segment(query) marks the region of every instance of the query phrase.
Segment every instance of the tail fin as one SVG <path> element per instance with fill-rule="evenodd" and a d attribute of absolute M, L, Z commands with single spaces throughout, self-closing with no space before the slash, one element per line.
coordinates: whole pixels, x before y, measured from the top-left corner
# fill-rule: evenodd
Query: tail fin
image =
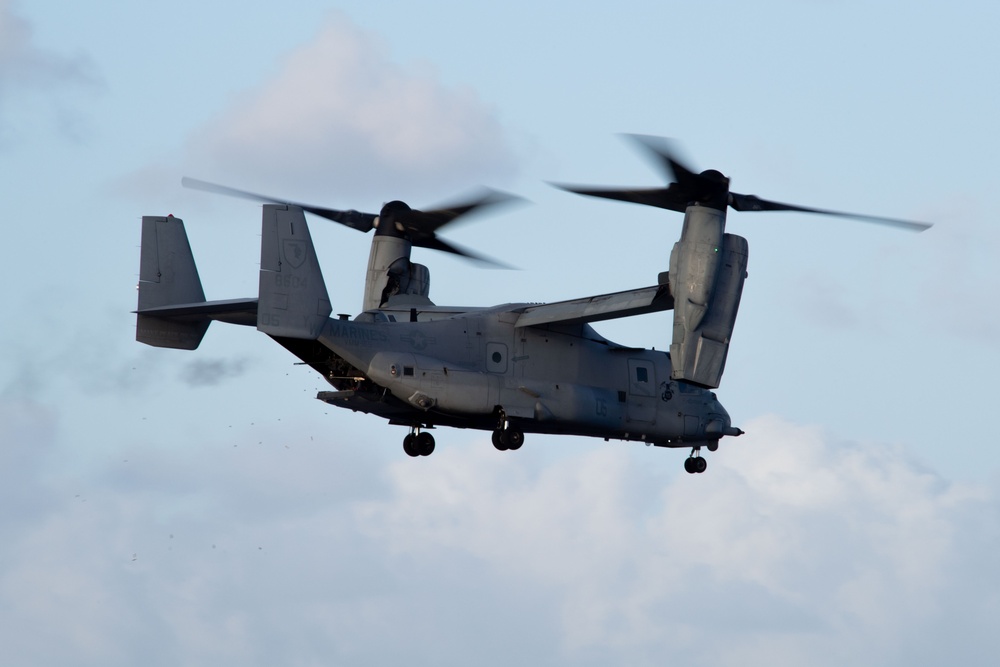
<path fill-rule="evenodd" d="M 159 347 L 192 350 L 198 347 L 209 325 L 208 318 L 194 318 L 184 321 L 141 314 L 142 311 L 167 306 L 202 303 L 205 297 L 182 219 L 172 217 L 143 216 L 142 221 L 140 271 L 138 291 L 138 309 L 136 339 L 140 342 Z"/>
<path fill-rule="evenodd" d="M 302 208 L 290 205 L 269 205 L 263 205 L 261 258 L 257 320 L 257 329 L 269 335 L 303 339 L 317 339 L 332 310 L 327 291 Z"/>

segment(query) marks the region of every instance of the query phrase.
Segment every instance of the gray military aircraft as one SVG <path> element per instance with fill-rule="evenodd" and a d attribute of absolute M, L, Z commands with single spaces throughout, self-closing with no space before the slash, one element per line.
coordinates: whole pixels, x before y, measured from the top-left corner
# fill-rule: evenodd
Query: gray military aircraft
<path fill-rule="evenodd" d="M 334 406 L 370 413 L 409 428 L 402 447 L 409 456 L 428 456 L 436 449 L 431 429 L 442 426 L 489 430 L 497 450 L 519 450 L 527 433 L 572 434 L 690 449 L 684 470 L 700 474 L 708 466 L 700 450 L 716 451 L 722 437 L 742 435 L 712 391 L 720 385 L 747 272 L 748 244 L 744 238 L 724 232 L 728 206 L 737 211 L 795 211 L 855 218 L 922 232 L 928 224 L 784 204 L 730 191 L 728 179 L 716 170 L 695 173 L 683 165 L 665 139 L 634 135 L 672 181 L 666 188 L 610 189 L 558 186 L 576 193 L 642 204 L 685 213 L 681 234 L 670 255 L 669 271 L 659 273 L 656 284 L 626 291 L 543 304 L 515 303 L 479 308 L 436 306 L 429 298 L 429 269 L 410 260 L 412 246 L 431 248 L 485 262 L 491 260 L 440 239 L 436 232 L 461 216 L 510 199 L 491 191 L 468 203 L 429 211 L 414 210 L 399 200 L 384 205 L 378 215 L 294 203 L 185 178 L 185 186 L 254 199 L 264 203 L 258 297 L 207 302 L 182 221 L 174 217 L 143 216 L 136 340 L 153 346 L 189 350 L 197 348 L 212 320 L 256 327 L 316 371 L 333 387 L 316 398 Z M 374 230 L 364 291 L 363 313 L 331 318 L 332 306 L 306 220 L 305 212 L 365 232 Z M 595 332 L 593 322 L 673 309 L 673 334 L 669 352 L 621 346 Z"/>

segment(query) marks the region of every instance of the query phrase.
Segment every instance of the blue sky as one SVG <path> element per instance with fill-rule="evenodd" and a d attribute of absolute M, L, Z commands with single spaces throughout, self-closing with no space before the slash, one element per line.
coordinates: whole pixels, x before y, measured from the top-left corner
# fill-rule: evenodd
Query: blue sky
<path fill-rule="evenodd" d="M 815 2 L 426 3 L 398 6 L 367 2 L 177 3 L 0 1 L 0 163 L 6 238 L 6 312 L 0 332 L 0 645 L 17 664 L 387 664 L 609 664 L 940 664 L 944 659 L 987 665 L 1000 647 L 990 621 L 1000 610 L 1000 574 L 990 555 L 1000 547 L 1000 463 L 993 428 L 1000 320 L 993 306 L 1000 281 L 993 193 L 998 176 L 997 7 L 991 3 Z M 680 230 L 680 214 L 571 196 L 545 182 L 656 186 L 660 175 L 618 133 L 676 137 L 694 167 L 723 170 L 736 191 L 806 205 L 935 222 L 924 235 L 797 214 L 730 214 L 729 229 L 750 239 L 749 273 L 720 399 L 747 434 L 713 453 L 705 476 L 684 475 L 681 452 L 573 438 L 533 436 L 517 454 L 496 453 L 485 433 L 441 430 L 435 456 L 415 462 L 401 452 L 402 429 L 316 402 L 320 379 L 253 330 L 215 324 L 194 354 L 148 348 L 133 341 L 140 217 L 172 213 L 185 219 L 209 299 L 256 295 L 260 207 L 180 188 L 184 175 L 316 204 L 373 211 L 390 198 L 428 207 L 485 184 L 520 195 L 531 203 L 448 230 L 449 239 L 519 267 L 496 272 L 421 250 L 437 303 L 468 305 L 565 299 L 653 284 Z M 316 220 L 311 226 L 337 313 L 359 311 L 369 237 Z M 622 344 L 667 347 L 671 316 L 662 314 L 603 324 L 600 332 Z"/>

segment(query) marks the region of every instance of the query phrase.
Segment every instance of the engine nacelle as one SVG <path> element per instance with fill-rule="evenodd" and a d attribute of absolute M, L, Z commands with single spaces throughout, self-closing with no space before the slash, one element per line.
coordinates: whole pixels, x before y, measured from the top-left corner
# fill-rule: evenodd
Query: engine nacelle
<path fill-rule="evenodd" d="M 698 327 L 711 301 L 715 286 L 721 255 L 721 248 L 725 226 L 725 212 L 711 208 L 699 206 L 689 206 L 686 212 L 680 240 L 675 244 L 671 254 L 669 278 L 671 291 L 674 298 L 674 343 L 683 338 L 685 332 L 690 333 Z"/>
<path fill-rule="evenodd" d="M 411 242 L 405 239 L 393 236 L 375 236 L 372 241 L 368 267 L 363 308 L 367 311 L 385 306 L 392 297 L 400 295 L 415 296 L 425 300 L 429 303 L 430 273 L 427 267 L 410 261 Z"/>
<path fill-rule="evenodd" d="M 743 237 L 724 233 L 725 212 L 692 205 L 686 214 L 684 231 L 671 256 L 670 285 L 675 301 L 673 339 L 671 346 L 672 378 L 711 388 L 719 387 L 744 285 L 748 256 L 748 243 Z"/>

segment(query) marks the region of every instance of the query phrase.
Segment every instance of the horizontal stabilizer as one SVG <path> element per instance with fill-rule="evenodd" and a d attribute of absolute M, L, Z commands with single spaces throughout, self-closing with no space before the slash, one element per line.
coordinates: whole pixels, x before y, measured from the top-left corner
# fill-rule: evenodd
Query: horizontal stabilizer
<path fill-rule="evenodd" d="M 167 319 L 179 322 L 215 321 L 248 326 L 256 326 L 257 322 L 258 298 L 238 299 L 174 305 L 143 309 L 137 312 L 137 314 L 153 318 Z"/>
<path fill-rule="evenodd" d="M 528 307 L 523 310 L 515 325 L 517 327 L 525 327 L 549 324 L 569 324 L 586 323 L 633 316 L 673 309 L 673 302 L 667 283 L 656 286 Z"/>
<path fill-rule="evenodd" d="M 192 321 L 179 321 L 148 316 L 140 314 L 137 317 L 136 340 L 143 343 L 156 347 L 190 350 L 194 350 L 198 347 L 206 332 L 209 324 L 209 320 L 203 319 Z"/>

